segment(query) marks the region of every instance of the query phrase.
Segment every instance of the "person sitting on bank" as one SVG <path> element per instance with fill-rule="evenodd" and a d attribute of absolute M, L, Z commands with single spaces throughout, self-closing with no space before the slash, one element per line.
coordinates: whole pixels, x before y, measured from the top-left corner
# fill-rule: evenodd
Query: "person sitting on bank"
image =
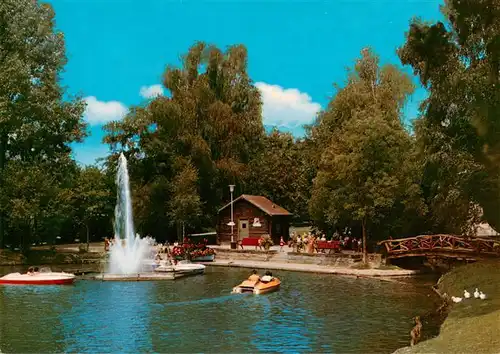
<path fill-rule="evenodd" d="M 249 276 L 248 280 L 251 281 L 256 281 L 254 282 L 260 281 L 260 277 L 257 273 L 257 270 L 253 270 L 251 275 Z"/>
<path fill-rule="evenodd" d="M 263 277 L 262 276 L 260 280 L 265 283 L 268 282 L 269 282 L 273 279 L 272 272 L 268 271 L 266 271 L 265 275 Z"/>

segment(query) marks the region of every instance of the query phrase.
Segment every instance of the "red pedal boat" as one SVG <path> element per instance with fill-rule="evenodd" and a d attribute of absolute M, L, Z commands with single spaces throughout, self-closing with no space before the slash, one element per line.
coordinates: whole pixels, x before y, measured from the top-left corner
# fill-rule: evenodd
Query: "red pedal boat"
<path fill-rule="evenodd" d="M 16 273 L 11 273 L 0 278 L 0 285 L 68 285 L 73 283 L 75 279 L 75 275 L 70 273 L 60 272 L 53 272 L 48 269 L 42 269 L 40 272 L 36 271 L 30 271 L 26 274 Z"/>

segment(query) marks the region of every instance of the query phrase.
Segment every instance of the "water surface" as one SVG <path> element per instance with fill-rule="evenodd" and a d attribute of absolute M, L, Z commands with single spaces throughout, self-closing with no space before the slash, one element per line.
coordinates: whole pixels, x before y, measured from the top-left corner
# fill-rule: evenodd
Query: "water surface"
<path fill-rule="evenodd" d="M 74 286 L 45 287 L 27 286 L 0 286 L 0 349 L 4 352 L 83 352 L 118 353 L 160 352 L 181 353 L 206 352 L 228 353 L 285 352 L 374 353 L 388 353 L 402 346 L 408 345 L 413 316 L 433 310 L 437 300 L 428 289 L 413 281 L 405 284 L 318 274 L 283 272 L 275 272 L 282 280 L 282 291 L 262 296 L 230 294 L 230 289 L 248 275 L 248 270 L 230 268 L 208 267 L 205 275 L 172 281 L 150 282 L 104 282 L 79 280 Z M 7 270 L 0 268 L 0 274 Z"/>

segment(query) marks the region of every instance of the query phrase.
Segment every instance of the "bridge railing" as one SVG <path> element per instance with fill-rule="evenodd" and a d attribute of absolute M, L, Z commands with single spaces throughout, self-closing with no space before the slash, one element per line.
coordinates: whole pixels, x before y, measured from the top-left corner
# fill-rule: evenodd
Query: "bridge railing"
<path fill-rule="evenodd" d="M 385 240 L 378 243 L 380 245 L 384 245 L 388 255 L 394 254 L 409 253 L 421 251 L 437 252 L 446 250 L 461 253 L 476 253 L 500 255 L 500 242 L 496 240 L 480 238 L 468 238 L 452 235 L 439 234 L 435 235 L 424 235 L 401 239 L 397 239 Z"/>

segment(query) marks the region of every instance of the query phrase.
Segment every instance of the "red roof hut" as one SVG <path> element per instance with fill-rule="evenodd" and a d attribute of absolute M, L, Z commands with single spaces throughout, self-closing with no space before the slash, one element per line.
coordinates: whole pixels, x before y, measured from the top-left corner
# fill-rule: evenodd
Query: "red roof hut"
<path fill-rule="evenodd" d="M 234 240 L 238 241 L 248 237 L 255 238 L 259 238 L 265 234 L 269 234 L 273 240 L 275 244 L 278 244 L 281 236 L 283 236 L 286 242 L 289 236 L 289 227 L 292 214 L 283 208 L 275 204 L 265 197 L 259 196 L 247 195 L 243 194 L 233 201 L 233 220 L 235 224 L 233 228 Z M 219 242 L 224 243 L 231 241 L 231 226 L 229 224 L 231 220 L 231 202 L 219 209 L 216 229 Z"/>

